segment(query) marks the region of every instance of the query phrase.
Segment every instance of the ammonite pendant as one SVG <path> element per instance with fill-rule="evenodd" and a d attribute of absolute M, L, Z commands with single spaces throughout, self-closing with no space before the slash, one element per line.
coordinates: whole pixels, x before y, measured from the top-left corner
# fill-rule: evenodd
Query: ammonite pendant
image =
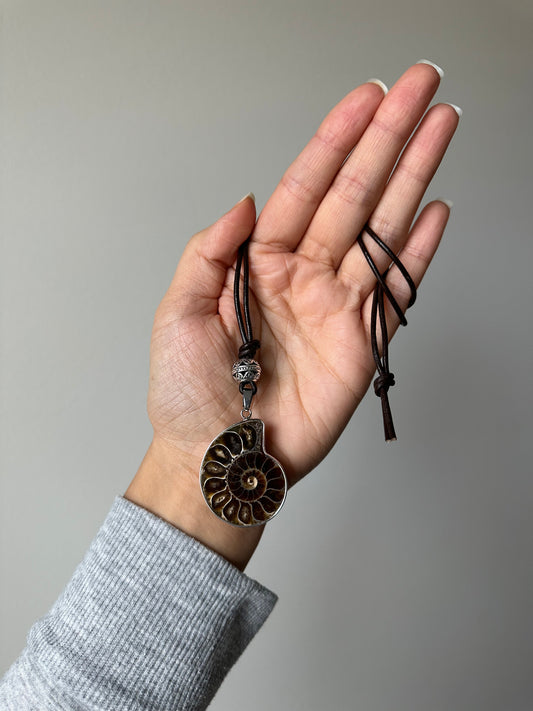
<path fill-rule="evenodd" d="M 219 518 L 233 525 L 246 527 L 264 524 L 277 514 L 285 501 L 287 486 L 285 474 L 279 462 L 264 451 L 264 422 L 259 419 L 249 419 L 229 427 L 216 437 L 209 447 L 202 462 L 200 473 L 200 483 L 204 497 L 209 507 Z"/>

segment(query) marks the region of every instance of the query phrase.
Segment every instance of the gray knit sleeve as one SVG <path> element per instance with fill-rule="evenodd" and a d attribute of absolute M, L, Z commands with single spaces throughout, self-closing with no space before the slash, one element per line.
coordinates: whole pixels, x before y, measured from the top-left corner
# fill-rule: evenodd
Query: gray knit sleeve
<path fill-rule="evenodd" d="M 0 682 L 0 710 L 5 711 L 54 710 L 99 711 L 108 710 L 196 710 L 205 709 L 227 673 L 270 613 L 276 601 L 276 596 L 217 555 L 164 521 L 121 497 L 117 497 L 106 519 L 72 578 L 50 612 L 30 629 L 25 650 Z"/>

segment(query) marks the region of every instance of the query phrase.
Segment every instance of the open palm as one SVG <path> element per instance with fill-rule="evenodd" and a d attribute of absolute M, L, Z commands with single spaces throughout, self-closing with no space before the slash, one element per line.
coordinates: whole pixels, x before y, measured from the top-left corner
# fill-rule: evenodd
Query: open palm
<path fill-rule="evenodd" d="M 355 239 L 367 221 L 400 257 L 418 285 L 432 258 L 448 219 L 449 209 L 442 201 L 431 202 L 412 224 L 425 191 L 457 127 L 458 115 L 452 107 L 442 103 L 427 110 L 441 78 L 428 64 L 416 64 L 405 73 L 386 96 L 378 85 L 367 82 L 352 92 L 332 110 L 306 148 L 288 170 L 256 222 L 254 200 L 244 199 L 212 226 L 197 234 L 188 244 L 173 281 L 156 314 L 152 339 L 149 411 L 155 436 L 177 451 L 191 469 L 197 471 L 207 444 L 222 430 L 238 420 L 243 401 L 230 374 L 240 342 L 232 296 L 235 255 L 240 244 L 253 232 L 250 253 L 253 333 L 261 340 L 260 359 L 263 371 L 253 413 L 266 421 L 268 450 L 284 464 L 291 485 L 313 468 L 330 450 L 369 386 L 375 368 L 370 347 L 370 300 L 376 281 Z M 395 267 L 387 278 L 401 305 L 407 306 L 408 291 Z M 388 267 L 387 257 L 379 249 L 371 250 L 382 271 Z M 389 312 L 391 334 L 398 322 Z"/>

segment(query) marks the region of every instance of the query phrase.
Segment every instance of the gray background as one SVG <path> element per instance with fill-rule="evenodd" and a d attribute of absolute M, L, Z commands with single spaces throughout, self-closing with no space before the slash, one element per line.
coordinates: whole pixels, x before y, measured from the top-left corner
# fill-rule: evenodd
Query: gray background
<path fill-rule="evenodd" d="M 532 7 L 528 1 L 289 0 L 206 2 L 107 0 L 22 0 L 3 3 L 1 52 L 2 134 L 1 571 L 1 672 L 21 650 L 30 625 L 48 609 L 69 578 L 117 494 L 124 492 L 150 441 L 151 429 L 145 413 L 149 340 L 153 314 L 187 239 L 252 189 L 262 207 L 288 163 L 304 145 L 328 109 L 355 85 L 375 75 L 391 85 L 405 67 L 424 56 L 437 62 L 447 71 L 438 98 L 464 107 L 459 134 L 427 197 L 448 197 L 456 202 L 446 237 L 405 329 L 392 344 L 392 361 L 399 383 L 391 395 L 400 442 L 384 446 L 377 398 L 368 395 L 332 454 L 308 479 L 293 490 L 283 514 L 270 526 L 248 572 L 281 595 L 274 614 L 225 682 L 211 708 L 225 711 L 243 697 L 257 710 L 522 711 L 533 708 L 533 479 L 531 473 L 531 323 Z"/>

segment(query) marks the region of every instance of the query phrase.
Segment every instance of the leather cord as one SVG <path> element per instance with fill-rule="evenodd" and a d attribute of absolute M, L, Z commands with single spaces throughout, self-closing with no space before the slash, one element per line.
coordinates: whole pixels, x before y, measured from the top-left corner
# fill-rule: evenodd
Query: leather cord
<path fill-rule="evenodd" d="M 397 267 L 410 288 L 409 308 L 415 303 L 417 294 L 416 286 L 406 268 L 397 256 L 367 223 L 357 237 L 357 241 L 377 281 L 373 296 L 371 314 L 371 347 L 378 375 L 374 381 L 375 394 L 381 398 L 385 438 L 387 442 L 397 440 L 388 397 L 389 388 L 395 385 L 395 379 L 389 368 L 389 342 L 384 297 L 387 297 L 402 326 L 408 325 L 405 315 L 386 282 L 387 273 L 393 265 Z M 253 358 L 260 347 L 260 341 L 253 338 L 253 334 L 249 304 L 249 247 L 250 237 L 238 249 L 234 281 L 234 302 L 237 321 L 243 344 L 239 349 L 239 358 Z M 364 233 L 368 234 L 390 259 L 392 264 L 382 273 L 380 272 L 369 252 L 363 238 Z M 378 345 L 377 326 L 378 315 L 380 324 L 381 342 L 381 350 Z M 242 306 L 241 304 L 240 289 L 242 272 Z M 254 395 L 256 390 L 255 383 L 250 383 Z"/>
<path fill-rule="evenodd" d="M 389 269 L 394 265 L 398 268 L 408 285 L 411 293 L 407 308 L 411 307 L 415 302 L 417 294 L 415 284 L 405 267 L 400 260 L 367 223 L 357 237 L 357 241 L 377 281 L 373 296 L 371 314 L 371 339 L 372 351 L 378 375 L 374 382 L 374 389 L 377 396 L 381 399 L 385 437 L 387 442 L 397 440 L 388 398 L 388 391 L 395 383 L 394 375 L 389 371 L 389 359 L 388 348 L 389 342 L 385 311 L 384 296 L 386 296 L 397 315 L 402 326 L 408 325 L 405 315 L 385 281 Z M 384 272 L 380 273 L 365 244 L 363 238 L 365 231 L 387 255 L 392 262 Z M 377 331 L 377 320 L 379 314 L 381 341 L 381 354 L 378 346 Z"/>
<path fill-rule="evenodd" d="M 253 338 L 253 334 L 250 314 L 249 301 L 249 258 L 248 253 L 250 237 L 239 247 L 237 258 L 234 281 L 234 301 L 236 316 L 243 344 L 239 349 L 239 358 L 248 358 L 253 359 L 257 350 L 260 348 L 260 341 Z M 242 298 L 242 310 L 240 295 L 241 269 L 242 268 L 243 293 Z"/>

